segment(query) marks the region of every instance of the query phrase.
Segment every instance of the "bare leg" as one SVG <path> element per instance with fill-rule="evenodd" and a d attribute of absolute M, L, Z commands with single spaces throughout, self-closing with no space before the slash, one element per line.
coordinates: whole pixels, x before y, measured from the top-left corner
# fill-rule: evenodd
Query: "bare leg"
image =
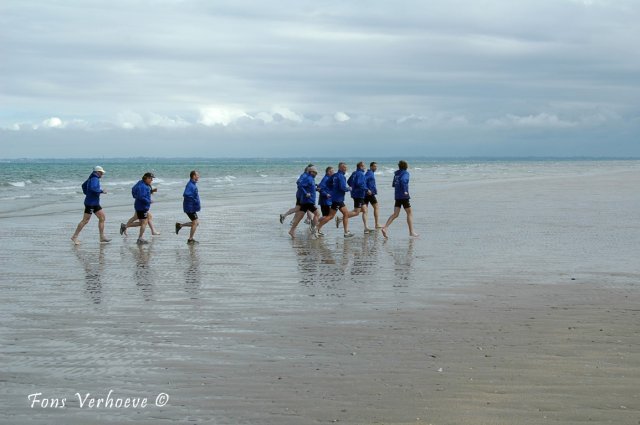
<path fill-rule="evenodd" d="M 340 210 L 343 215 L 343 229 L 345 234 L 349 233 L 348 229 L 348 225 L 350 216 L 350 213 L 346 207 L 342 207 Z"/>
<path fill-rule="evenodd" d="M 305 213 L 301 211 L 297 211 L 295 215 L 289 232 L 288 232 L 292 239 L 295 238 L 295 231 L 299 223 L 305 215 Z"/>
<path fill-rule="evenodd" d="M 105 228 L 106 217 L 103 210 L 99 210 L 95 214 L 99 221 L 98 224 L 100 239 L 101 242 L 108 242 L 111 240 L 106 237 L 104 232 Z"/>
<path fill-rule="evenodd" d="M 372 204 L 374 218 L 375 224 L 375 228 L 380 228 L 383 226 L 380 226 L 379 221 L 379 208 L 378 203 L 374 203 L 376 204 Z"/>
<path fill-rule="evenodd" d="M 330 209 L 330 211 L 328 215 L 321 218 L 318 223 L 317 228 L 318 233 L 324 225 L 331 221 L 332 221 L 336 214 L 336 210 L 332 209 Z"/>
<path fill-rule="evenodd" d="M 190 224 L 191 230 L 190 228 L 190 233 L 189 240 L 193 240 L 194 236 L 198 226 L 199 226 L 199 220 L 197 219 L 195 220 L 193 220 Z"/>
<path fill-rule="evenodd" d="M 148 219 L 140 219 L 139 222 L 140 229 L 139 236 L 138 240 L 143 240 L 143 236 L 147 225 Z"/>
<path fill-rule="evenodd" d="M 366 205 L 367 204 L 363 205 L 361 209 L 362 211 L 362 219 L 364 227 L 364 231 L 367 232 L 371 229 L 368 228 L 368 219 L 367 214 L 368 216 L 368 210 Z"/>
<path fill-rule="evenodd" d="M 148 225 L 151 231 L 152 235 L 160 235 L 160 232 L 156 231 L 155 227 L 153 224 L 152 216 L 149 212 L 148 223 Z"/>
<path fill-rule="evenodd" d="M 420 235 L 416 233 L 415 234 L 413 227 L 413 217 L 411 208 L 406 208 L 405 211 L 407 215 L 407 222 L 409 230 L 410 236 L 414 237 L 418 237 Z"/>
<path fill-rule="evenodd" d="M 394 211 L 390 217 L 388 219 L 385 225 L 381 230 L 381 233 L 382 231 L 384 237 L 387 238 L 388 236 L 387 234 L 388 228 L 393 221 L 399 216 L 400 211 L 400 207 L 394 207 Z"/>
<path fill-rule="evenodd" d="M 82 230 L 89 222 L 91 218 L 91 214 L 89 214 L 85 213 L 82 219 L 77 226 L 76 230 L 71 239 L 75 245 L 79 245 L 80 243 L 77 238 Z"/>

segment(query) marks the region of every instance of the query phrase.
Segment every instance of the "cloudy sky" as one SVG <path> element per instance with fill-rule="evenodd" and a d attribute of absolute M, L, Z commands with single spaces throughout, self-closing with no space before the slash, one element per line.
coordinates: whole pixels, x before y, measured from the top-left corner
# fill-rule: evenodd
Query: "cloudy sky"
<path fill-rule="evenodd" d="M 357 156 L 363 154 L 383 156 L 640 156 L 640 2 L 636 0 L 448 0 L 340 1 L 89 0 L 1 0 L 0 13 L 0 157 L 255 156 Z"/>

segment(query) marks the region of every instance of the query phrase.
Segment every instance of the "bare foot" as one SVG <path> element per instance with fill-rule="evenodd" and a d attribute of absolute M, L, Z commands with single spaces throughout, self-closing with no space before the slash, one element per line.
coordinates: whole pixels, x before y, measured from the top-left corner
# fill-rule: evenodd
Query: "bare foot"
<path fill-rule="evenodd" d="M 415 233 L 409 235 L 412 237 L 416 237 L 415 238 L 419 237 L 419 234 Z"/>
<path fill-rule="evenodd" d="M 157 236 L 161 234 L 160 232 L 156 231 L 157 232 L 152 232 L 153 237 L 154 236 Z"/>
<path fill-rule="evenodd" d="M 108 243 L 112 240 L 111 239 L 104 237 L 103 236 L 100 240 L 101 243 Z"/>
<path fill-rule="evenodd" d="M 381 231 L 385 239 L 388 238 L 387 231 L 387 230 L 384 226 L 383 228 L 382 226 Z"/>
<path fill-rule="evenodd" d="M 80 241 L 76 238 L 78 237 L 71 237 L 71 239 L 74 244 L 75 245 L 79 245 L 80 243 Z"/>
<path fill-rule="evenodd" d="M 295 230 L 293 229 L 292 229 L 287 233 L 292 237 L 290 238 L 295 239 Z"/>

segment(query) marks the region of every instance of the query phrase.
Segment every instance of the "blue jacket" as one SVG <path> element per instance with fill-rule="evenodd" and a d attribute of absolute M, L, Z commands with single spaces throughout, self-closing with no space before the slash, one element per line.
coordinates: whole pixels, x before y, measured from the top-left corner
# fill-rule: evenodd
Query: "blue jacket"
<path fill-rule="evenodd" d="M 302 193 L 300 189 L 300 185 L 301 181 L 307 173 L 306 172 L 306 171 L 300 175 L 296 182 L 297 189 L 296 192 L 296 200 L 301 203 L 301 199 Z"/>
<path fill-rule="evenodd" d="M 100 201 L 100 195 L 103 191 L 100 185 L 100 178 L 97 172 L 92 172 L 88 179 L 87 189 L 84 204 L 87 206 L 95 206 L 99 205 Z"/>
<path fill-rule="evenodd" d="M 134 206 L 135 211 L 149 211 L 151 204 L 151 188 L 143 180 L 139 180 L 132 188 L 132 195 L 135 199 Z"/>
<path fill-rule="evenodd" d="M 350 189 L 346 182 L 345 174 L 341 171 L 337 171 L 333 176 L 332 181 L 332 189 L 331 191 L 332 203 L 337 203 L 344 202 L 345 193 L 350 191 Z"/>
<path fill-rule="evenodd" d="M 325 174 L 321 181 L 319 185 L 318 184 L 320 194 L 319 197 L 319 205 L 324 206 L 329 206 L 332 204 L 331 191 L 332 176 Z"/>
<path fill-rule="evenodd" d="M 363 199 L 365 196 L 368 189 L 366 182 L 364 170 L 360 169 L 356 169 L 349 178 L 348 185 L 352 188 L 351 193 L 351 197 L 355 199 Z"/>
<path fill-rule="evenodd" d="M 409 181 L 410 175 L 407 170 L 397 170 L 394 174 L 393 182 L 391 186 L 395 188 L 395 199 L 398 200 L 406 199 L 410 199 L 409 192 Z"/>
<path fill-rule="evenodd" d="M 308 173 L 304 173 L 298 181 L 298 190 L 300 193 L 300 197 L 298 198 L 301 204 L 316 204 L 316 186 L 314 177 Z"/>
<path fill-rule="evenodd" d="M 190 179 L 186 185 L 183 194 L 183 211 L 186 213 L 193 213 L 201 211 L 201 204 L 200 200 L 197 186 L 196 182 Z"/>
<path fill-rule="evenodd" d="M 365 174 L 365 179 L 368 190 L 370 190 L 372 195 L 376 195 L 377 193 L 377 189 L 375 177 L 375 173 L 371 170 L 369 168 Z"/>

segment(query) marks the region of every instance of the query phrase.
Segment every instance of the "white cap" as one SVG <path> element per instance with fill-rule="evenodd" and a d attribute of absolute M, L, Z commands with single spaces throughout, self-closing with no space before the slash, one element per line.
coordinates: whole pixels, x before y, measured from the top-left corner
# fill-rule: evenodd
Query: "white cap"
<path fill-rule="evenodd" d="M 95 166 L 93 171 L 96 172 L 100 172 L 105 173 L 105 170 L 100 166 Z"/>

